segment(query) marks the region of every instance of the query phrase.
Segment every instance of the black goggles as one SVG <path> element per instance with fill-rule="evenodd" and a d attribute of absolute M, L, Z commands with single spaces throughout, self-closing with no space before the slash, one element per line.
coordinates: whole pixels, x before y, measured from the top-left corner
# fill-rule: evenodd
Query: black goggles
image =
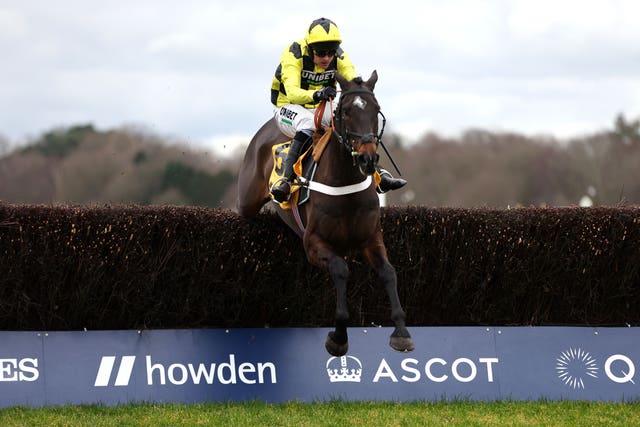
<path fill-rule="evenodd" d="M 336 55 L 336 50 L 332 49 L 326 49 L 322 50 L 314 50 L 314 54 L 319 57 L 334 56 Z"/>

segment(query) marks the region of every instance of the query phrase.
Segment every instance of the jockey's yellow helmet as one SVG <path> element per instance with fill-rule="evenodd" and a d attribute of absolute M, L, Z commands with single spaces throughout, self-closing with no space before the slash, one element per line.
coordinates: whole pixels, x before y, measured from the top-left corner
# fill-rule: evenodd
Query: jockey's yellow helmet
<path fill-rule="evenodd" d="M 329 42 L 338 45 L 342 42 L 340 34 L 337 25 L 332 21 L 326 18 L 319 18 L 312 22 L 309 27 L 305 38 L 308 45 L 313 45 L 317 43 L 323 43 Z"/>

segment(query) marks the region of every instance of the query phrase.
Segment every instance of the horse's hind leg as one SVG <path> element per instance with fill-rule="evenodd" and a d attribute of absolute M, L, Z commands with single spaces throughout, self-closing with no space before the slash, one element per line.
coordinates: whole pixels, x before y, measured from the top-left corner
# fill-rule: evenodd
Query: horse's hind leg
<path fill-rule="evenodd" d="M 349 275 L 349 269 L 345 260 L 341 257 L 335 254 L 329 245 L 316 236 L 306 233 L 304 240 L 305 248 L 309 262 L 314 265 L 324 270 L 329 272 L 336 290 L 335 330 L 329 333 L 326 340 L 325 345 L 326 350 L 333 356 L 342 356 L 346 354 L 348 350 L 348 338 L 347 327 L 349 316 L 347 301 L 347 282 Z"/>
<path fill-rule="evenodd" d="M 386 249 L 383 243 L 381 235 L 375 239 L 375 243 L 367 247 L 364 252 L 365 257 L 370 265 L 375 270 L 384 286 L 389 298 L 391 305 L 391 318 L 394 323 L 395 328 L 390 338 L 390 345 L 394 350 L 402 352 L 410 352 L 415 348 L 410 334 L 405 324 L 406 316 L 399 299 L 397 288 L 397 278 L 395 269 L 388 260 Z"/>

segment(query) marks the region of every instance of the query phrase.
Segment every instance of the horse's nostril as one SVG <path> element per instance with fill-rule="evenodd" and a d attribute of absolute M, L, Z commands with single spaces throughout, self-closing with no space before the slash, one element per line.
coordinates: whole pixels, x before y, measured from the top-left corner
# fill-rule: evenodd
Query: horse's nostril
<path fill-rule="evenodd" d="M 377 163 L 377 158 L 379 157 L 377 154 L 366 153 L 358 155 L 358 161 L 359 167 L 362 173 L 368 175 L 372 174 L 375 170 L 375 167 Z"/>

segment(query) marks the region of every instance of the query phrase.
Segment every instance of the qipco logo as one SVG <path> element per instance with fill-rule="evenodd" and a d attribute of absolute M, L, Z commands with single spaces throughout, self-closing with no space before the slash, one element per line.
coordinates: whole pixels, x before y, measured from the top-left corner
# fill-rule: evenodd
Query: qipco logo
<path fill-rule="evenodd" d="M 635 365 L 632 359 L 625 355 L 621 354 L 610 355 L 605 359 L 603 364 L 587 351 L 580 348 L 571 348 L 561 353 L 557 359 L 556 370 L 557 376 L 565 385 L 574 389 L 586 389 L 589 385 L 603 377 L 605 377 L 618 384 L 635 383 L 634 379 L 636 371 Z"/>

